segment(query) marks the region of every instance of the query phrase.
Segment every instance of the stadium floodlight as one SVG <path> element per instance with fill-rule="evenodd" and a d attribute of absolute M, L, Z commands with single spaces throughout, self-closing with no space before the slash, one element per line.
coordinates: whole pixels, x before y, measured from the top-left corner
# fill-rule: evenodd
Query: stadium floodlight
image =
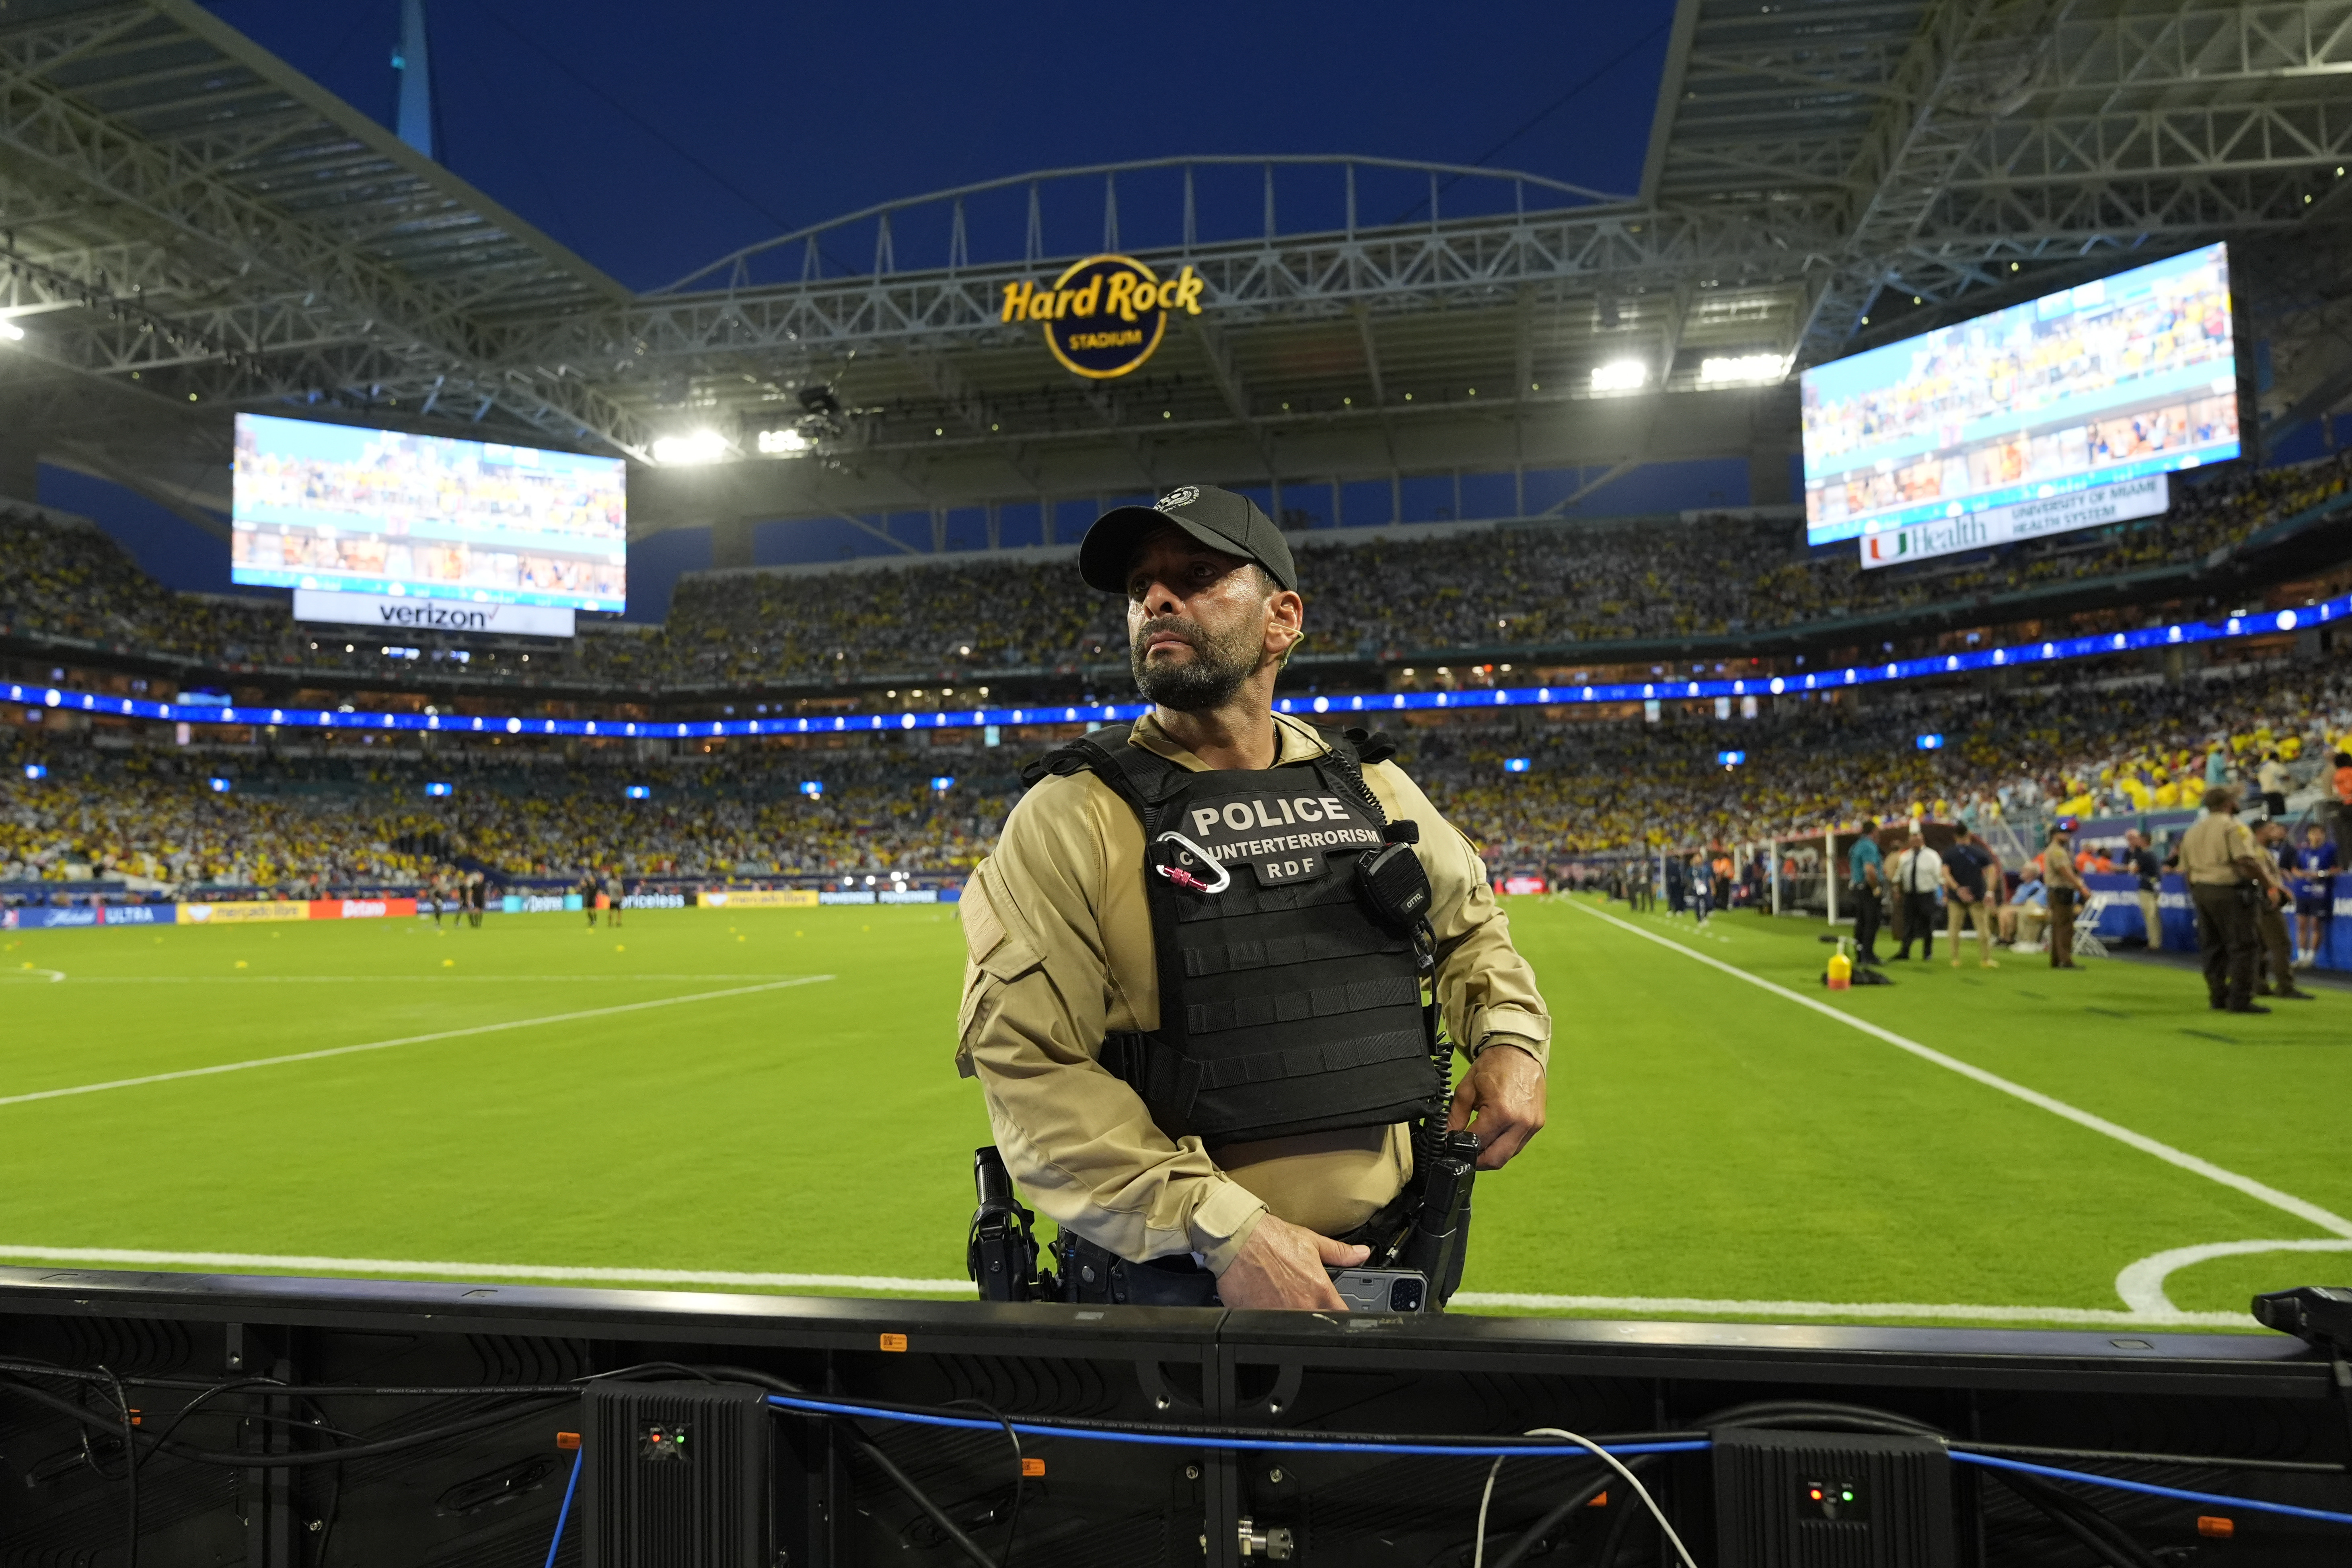
<path fill-rule="evenodd" d="M 1785 376 L 1788 356 L 1771 353 L 1760 353 L 1743 355 L 1703 358 L 1697 379 L 1701 384 L 1748 382 L 1776 382 Z"/>
<path fill-rule="evenodd" d="M 14 342 L 22 341 L 26 335 L 23 330 L 12 321 L 0 317 L 0 340 Z"/>
<path fill-rule="evenodd" d="M 1514 773 L 1524 773 L 1528 772 L 1530 767 L 1530 759 L 1524 757 L 1513 757 L 1504 759 L 1504 767 L 1507 772 Z"/>
<path fill-rule="evenodd" d="M 799 787 L 801 793 L 813 798 L 821 797 L 824 790 L 824 785 L 821 781 L 811 780 L 802 782 Z"/>
<path fill-rule="evenodd" d="M 936 792 L 943 793 L 952 788 L 956 781 L 952 775 L 938 775 L 931 778 L 930 786 Z"/>
<path fill-rule="evenodd" d="M 1921 733 L 1916 739 L 1916 748 L 1922 751 L 1931 751 L 1942 749 L 1944 745 L 1944 736 L 1939 733 Z"/>
<path fill-rule="evenodd" d="M 666 466 L 687 466 L 714 463 L 722 459 L 728 452 L 728 442 L 717 431 L 703 429 L 679 436 L 660 437 L 653 443 L 652 453 L 656 462 Z"/>
<path fill-rule="evenodd" d="M 1647 367 L 1637 360 L 1621 360 L 1594 367 L 1591 374 L 1591 387 L 1595 392 L 1636 391 L 1647 383 Z"/>
<path fill-rule="evenodd" d="M 28 780 L 37 781 L 46 778 L 48 771 L 46 765 L 37 763 L 26 763 L 23 770 L 25 777 Z"/>
<path fill-rule="evenodd" d="M 762 455 L 790 457 L 803 455 L 811 448 L 812 444 L 798 429 L 788 427 L 757 432 L 756 449 Z"/>
<path fill-rule="evenodd" d="M 226 777 L 215 776 L 206 780 L 210 788 L 214 793 L 229 793 L 232 788 L 232 781 Z"/>
<path fill-rule="evenodd" d="M 446 797 L 453 795 L 453 786 L 449 782 L 426 782 L 425 792 L 429 797 Z"/>
<path fill-rule="evenodd" d="M 633 784 L 625 787 L 625 797 L 631 800 L 645 800 L 650 797 L 650 787 L 640 784 Z"/>
<path fill-rule="evenodd" d="M 1727 769 L 1736 767 L 1744 763 L 1746 760 L 1745 750 L 1724 750 L 1717 754 L 1717 762 Z"/>

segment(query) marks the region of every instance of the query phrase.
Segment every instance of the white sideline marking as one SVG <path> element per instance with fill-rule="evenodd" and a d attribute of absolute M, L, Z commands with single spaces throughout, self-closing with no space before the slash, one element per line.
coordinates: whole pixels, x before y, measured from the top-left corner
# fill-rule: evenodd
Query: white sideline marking
<path fill-rule="evenodd" d="M 750 994 L 828 981 L 835 977 L 822 974 L 787 978 L 764 984 L 452 1029 L 370 1042 L 0 1097 L 0 1107 L 313 1060 L 546 1025 L 572 1022 L 673 1005 Z"/>
<path fill-rule="evenodd" d="M 2252 1321 L 2246 1313 L 2180 1311 L 2168 1303 L 2158 1311 L 1998 1305 L 1880 1302 L 1854 1303 L 1718 1300 L 1709 1299 L 1581 1296 L 1465 1290 L 1451 1298 L 1454 1305 L 1543 1310 L 1568 1310 L 1714 1316 L 1737 1315 L 1769 1318 L 1896 1318 L 2014 1322 L 2042 1322 L 2107 1327 L 2243 1327 Z"/>
<path fill-rule="evenodd" d="M 918 1294 L 971 1295 L 974 1288 L 967 1279 L 931 1279 L 877 1276 L 559 1266 L 106 1248 L 62 1248 L 0 1245 L 0 1258 L 35 1263 L 171 1266 L 228 1269 L 292 1270 L 332 1276 L 389 1275 L 411 1279 L 504 1279 L 603 1284 L 650 1284 L 777 1289 L 832 1289 Z M 1453 1301 L 1465 1307 L 1774 1318 L 1898 1318 L 2128 1327 L 2242 1327 L 2251 1321 L 2241 1313 L 2163 1311 L 2158 1312 L 1997 1305 L 1773 1301 L 1673 1298 L 1582 1296 L 1463 1291 Z"/>
<path fill-rule="evenodd" d="M 2176 1311 L 2165 1288 L 2168 1276 L 2182 1268 L 2220 1258 L 2277 1252 L 2309 1253 L 2352 1252 L 2352 1239 L 2257 1240 L 2200 1244 L 2165 1250 L 2134 1262 L 2119 1272 L 2116 1281 L 2116 1293 L 2137 1311 L 2158 1313 Z"/>
<path fill-rule="evenodd" d="M 1917 1057 L 2263 1202 L 2342 1237 L 2352 1238 L 2352 1222 L 2322 1207 L 1915 1041 L 1671 940 L 1582 904 L 1572 905 L 1580 911 L 1633 934 L 1680 952 L 1725 973 L 1797 1004 Z"/>
<path fill-rule="evenodd" d="M 600 1267 L 565 1267 L 467 1262 L 102 1248 L 57 1248 L 0 1245 L 0 1258 L 35 1262 L 180 1266 L 236 1269 L 298 1270 L 332 1275 L 394 1275 L 405 1278 L 452 1277 L 461 1280 L 491 1279 L 599 1283 L 647 1283 L 787 1289 L 823 1288 L 904 1292 L 974 1294 L 970 1279 L 927 1279 L 839 1274 L 740 1272 Z"/>
<path fill-rule="evenodd" d="M 0 971 L 0 980 L 19 983 L 62 983 L 67 977 L 64 972 L 34 967 L 28 964 L 16 971 Z"/>

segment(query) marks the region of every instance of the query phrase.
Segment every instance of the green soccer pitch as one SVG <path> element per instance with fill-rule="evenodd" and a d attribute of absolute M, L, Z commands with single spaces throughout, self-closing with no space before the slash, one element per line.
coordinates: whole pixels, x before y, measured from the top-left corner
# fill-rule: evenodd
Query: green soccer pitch
<path fill-rule="evenodd" d="M 632 912 L 618 931 L 570 916 L 494 916 L 478 931 L 403 921 L 9 932 L 0 942 L 0 1262 L 741 1289 L 960 1294 L 971 1148 L 987 1138 L 978 1091 L 950 1063 L 962 945 L 951 906 Z M 1583 898 L 1511 900 L 1513 927 L 1557 1017 L 1549 1127 L 1509 1169 L 1483 1178 L 1462 1308 L 1588 1315 L 2242 1327 L 2252 1291 L 2352 1277 L 2352 1177 L 2344 1107 L 2352 1104 L 2352 997 L 2337 991 L 2260 1018 L 2209 1013 L 2193 973 L 2116 960 L 2064 974 L 2014 954 L 1998 970 L 1893 964 L 1894 987 L 1826 993 L 1817 924 L 1726 914 L 1708 931 Z"/>

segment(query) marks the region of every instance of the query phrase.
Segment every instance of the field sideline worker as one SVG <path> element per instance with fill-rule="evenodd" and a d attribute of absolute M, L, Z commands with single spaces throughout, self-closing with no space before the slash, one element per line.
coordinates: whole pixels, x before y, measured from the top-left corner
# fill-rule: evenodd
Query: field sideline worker
<path fill-rule="evenodd" d="M 2179 862 L 2195 906 L 2210 1008 L 2240 1013 L 2267 1013 L 2271 1010 L 2252 1001 L 2259 946 L 2254 904 L 2267 888 L 2259 848 L 2247 826 L 2237 819 L 2237 792 L 2230 785 L 2208 789 L 2203 799 L 2207 813 L 2188 829 L 2179 842 Z"/>
<path fill-rule="evenodd" d="M 1119 507 L 1096 521 L 1080 548 L 1079 573 L 1090 587 L 1127 594 L 1131 668 L 1153 710 L 1133 726 L 1098 731 L 1093 762 L 1068 747 L 1009 815 L 998 845 L 962 892 L 969 963 L 959 1027 L 959 1070 L 980 1079 L 998 1150 L 1030 1202 L 1080 1240 L 1080 1258 L 1163 1297 L 1241 1307 L 1344 1308 L 1325 1270 L 1366 1262 L 1369 1248 L 1342 1241 L 1402 1194 L 1411 1174 L 1410 1124 L 1435 1090 L 1412 955 L 1400 941 L 1376 955 L 1348 931 L 1356 903 L 1311 854 L 1268 852 L 1294 816 L 1380 841 L 1379 825 L 1352 782 L 1360 776 L 1389 823 L 1415 822 L 1432 893 L 1435 999 L 1451 1037 L 1473 1062 L 1453 1096 L 1450 1122 L 1481 1136 L 1480 1169 L 1505 1164 L 1543 1126 L 1550 1020 L 1529 968 L 1514 949 L 1478 854 L 1400 770 L 1271 710 L 1276 675 L 1303 634 L 1297 568 L 1286 540 L 1246 497 L 1187 485 L 1150 507 Z M 1190 1056 L 1165 1038 L 1172 939 Z M 1129 781 L 1137 802 L 1123 798 L 1100 769 Z M 1140 810 L 1160 829 L 1149 847 Z"/>
<path fill-rule="evenodd" d="M 2293 973 L 2294 953 L 2288 919 L 2294 901 L 2294 886 L 2286 871 L 2293 856 L 2286 826 L 2273 816 L 2253 828 L 2264 873 L 2263 898 L 2254 908 L 2257 928 L 2263 952 L 2258 964 L 2255 994 L 2294 1000 L 2313 1000 L 2315 994 L 2297 986 Z"/>
<path fill-rule="evenodd" d="M 1933 962 L 1933 940 L 1938 924 L 1936 896 L 1943 882 L 1942 857 L 1926 843 L 1921 825 L 1915 817 L 1909 826 L 1906 847 L 1895 857 L 1887 870 L 1898 892 L 1902 924 L 1897 936 L 1897 960 L 1907 961 L 1915 935 L 1921 943 L 1923 960 Z"/>

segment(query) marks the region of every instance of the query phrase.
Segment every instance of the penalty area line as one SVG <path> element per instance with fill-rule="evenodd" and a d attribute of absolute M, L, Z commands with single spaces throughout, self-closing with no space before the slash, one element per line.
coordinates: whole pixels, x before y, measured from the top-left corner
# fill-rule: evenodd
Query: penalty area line
<path fill-rule="evenodd" d="M 4 1096 L 0 1096 L 0 1107 L 330 1058 L 415 1045 L 556 1024 L 582 1021 L 663 1007 L 754 994 L 833 980 L 830 974 L 789 977 L 764 984 L 611 1005 L 234 1062 Z"/>
<path fill-rule="evenodd" d="M 2352 1222 L 2323 1207 L 1937 1050 L 1672 940 L 1583 904 L 1572 904 L 1580 912 L 1687 957 L 1932 1063 L 2308 1222 L 2337 1237 L 2352 1238 Z"/>

